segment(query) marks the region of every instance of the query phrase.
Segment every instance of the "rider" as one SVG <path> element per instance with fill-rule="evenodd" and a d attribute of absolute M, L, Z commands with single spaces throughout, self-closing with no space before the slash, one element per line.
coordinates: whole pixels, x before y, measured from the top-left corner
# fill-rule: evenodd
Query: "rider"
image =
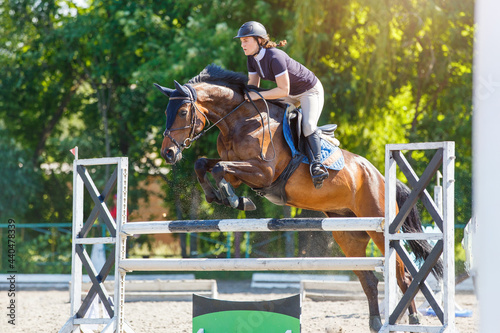
<path fill-rule="evenodd" d="M 286 45 L 286 40 L 280 41 L 278 45 L 270 39 L 265 28 L 260 22 L 250 21 L 243 24 L 234 38 L 239 38 L 244 52 L 247 57 L 247 66 L 249 74 L 249 85 L 260 86 L 260 79 L 276 82 L 277 87 L 266 91 L 262 91 L 261 95 L 266 99 L 281 99 L 286 103 L 297 106 L 301 104 L 303 117 L 302 124 L 303 133 L 306 138 L 310 163 L 310 173 L 316 188 L 320 188 L 324 180 L 328 177 L 328 173 L 321 163 L 321 145 L 320 136 L 317 130 L 317 123 L 322 111 L 324 100 L 324 91 L 321 83 L 314 73 L 298 62 L 291 58 L 283 51 L 276 48 Z M 249 92 L 250 99 L 256 100 L 261 97 L 254 92 Z"/>

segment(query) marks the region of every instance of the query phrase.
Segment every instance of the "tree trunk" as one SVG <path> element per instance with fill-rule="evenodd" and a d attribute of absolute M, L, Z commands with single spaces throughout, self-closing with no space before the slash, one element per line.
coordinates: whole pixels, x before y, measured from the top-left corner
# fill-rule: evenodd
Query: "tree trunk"
<path fill-rule="evenodd" d="M 68 105 L 79 86 L 79 83 L 71 88 L 69 92 L 66 93 L 62 100 L 60 105 L 50 120 L 44 128 L 39 138 L 38 143 L 33 156 L 33 165 L 37 165 L 37 161 L 43 152 L 45 147 L 46 142 L 55 127 L 59 122 L 63 115 Z"/>

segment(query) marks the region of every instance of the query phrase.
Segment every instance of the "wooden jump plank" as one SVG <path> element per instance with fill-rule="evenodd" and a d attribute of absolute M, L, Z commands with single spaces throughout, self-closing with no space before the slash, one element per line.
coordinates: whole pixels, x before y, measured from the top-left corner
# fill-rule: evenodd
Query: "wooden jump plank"
<path fill-rule="evenodd" d="M 168 259 L 125 259 L 120 261 L 120 268 L 126 271 L 251 271 L 264 270 L 268 271 L 275 270 L 292 270 L 296 271 L 301 270 L 378 270 L 382 268 L 384 264 L 384 258 L 326 258 L 323 257 L 319 258 L 273 258 L 267 259 L 259 258 L 229 259 Z"/>

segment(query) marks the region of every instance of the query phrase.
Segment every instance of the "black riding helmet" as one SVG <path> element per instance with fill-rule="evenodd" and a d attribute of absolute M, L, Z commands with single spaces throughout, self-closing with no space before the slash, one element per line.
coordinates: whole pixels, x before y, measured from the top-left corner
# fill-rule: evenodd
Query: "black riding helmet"
<path fill-rule="evenodd" d="M 238 31 L 238 35 L 233 38 L 252 37 L 260 37 L 265 39 L 267 36 L 267 32 L 265 28 L 261 23 L 254 21 L 250 21 L 243 24 Z"/>

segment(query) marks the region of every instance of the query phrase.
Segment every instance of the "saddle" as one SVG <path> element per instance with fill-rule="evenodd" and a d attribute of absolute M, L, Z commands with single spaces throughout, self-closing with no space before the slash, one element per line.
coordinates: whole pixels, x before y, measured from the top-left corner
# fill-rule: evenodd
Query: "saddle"
<path fill-rule="evenodd" d="M 283 133 L 292 153 L 292 159 L 280 175 L 270 186 L 262 188 L 254 188 L 253 190 L 259 195 L 264 197 L 276 205 L 284 205 L 288 202 L 285 190 L 286 183 L 301 163 L 309 163 L 307 156 L 306 141 L 302 129 L 302 114 L 300 109 L 292 108 L 289 107 L 285 112 L 285 116 L 283 120 Z M 337 126 L 336 124 L 328 124 L 317 128 L 321 131 L 322 145 L 322 160 L 326 167 L 333 170 L 339 170 L 343 168 L 344 164 L 344 160 L 341 151 L 338 147 L 341 143 L 333 136 Z"/>
<path fill-rule="evenodd" d="M 302 131 L 302 114 L 301 110 L 294 107 L 287 107 L 285 119 L 290 129 L 291 142 L 297 151 L 298 152 L 306 156 L 307 156 L 306 141 Z M 340 146 L 340 142 L 334 137 L 334 133 L 337 128 L 337 124 L 326 124 L 328 125 L 319 126 L 318 129 L 320 131 L 320 135 L 322 139 L 326 140 L 336 147 Z M 285 137 L 289 134 L 284 129 Z M 292 149 L 292 154 L 296 153 Z"/>

